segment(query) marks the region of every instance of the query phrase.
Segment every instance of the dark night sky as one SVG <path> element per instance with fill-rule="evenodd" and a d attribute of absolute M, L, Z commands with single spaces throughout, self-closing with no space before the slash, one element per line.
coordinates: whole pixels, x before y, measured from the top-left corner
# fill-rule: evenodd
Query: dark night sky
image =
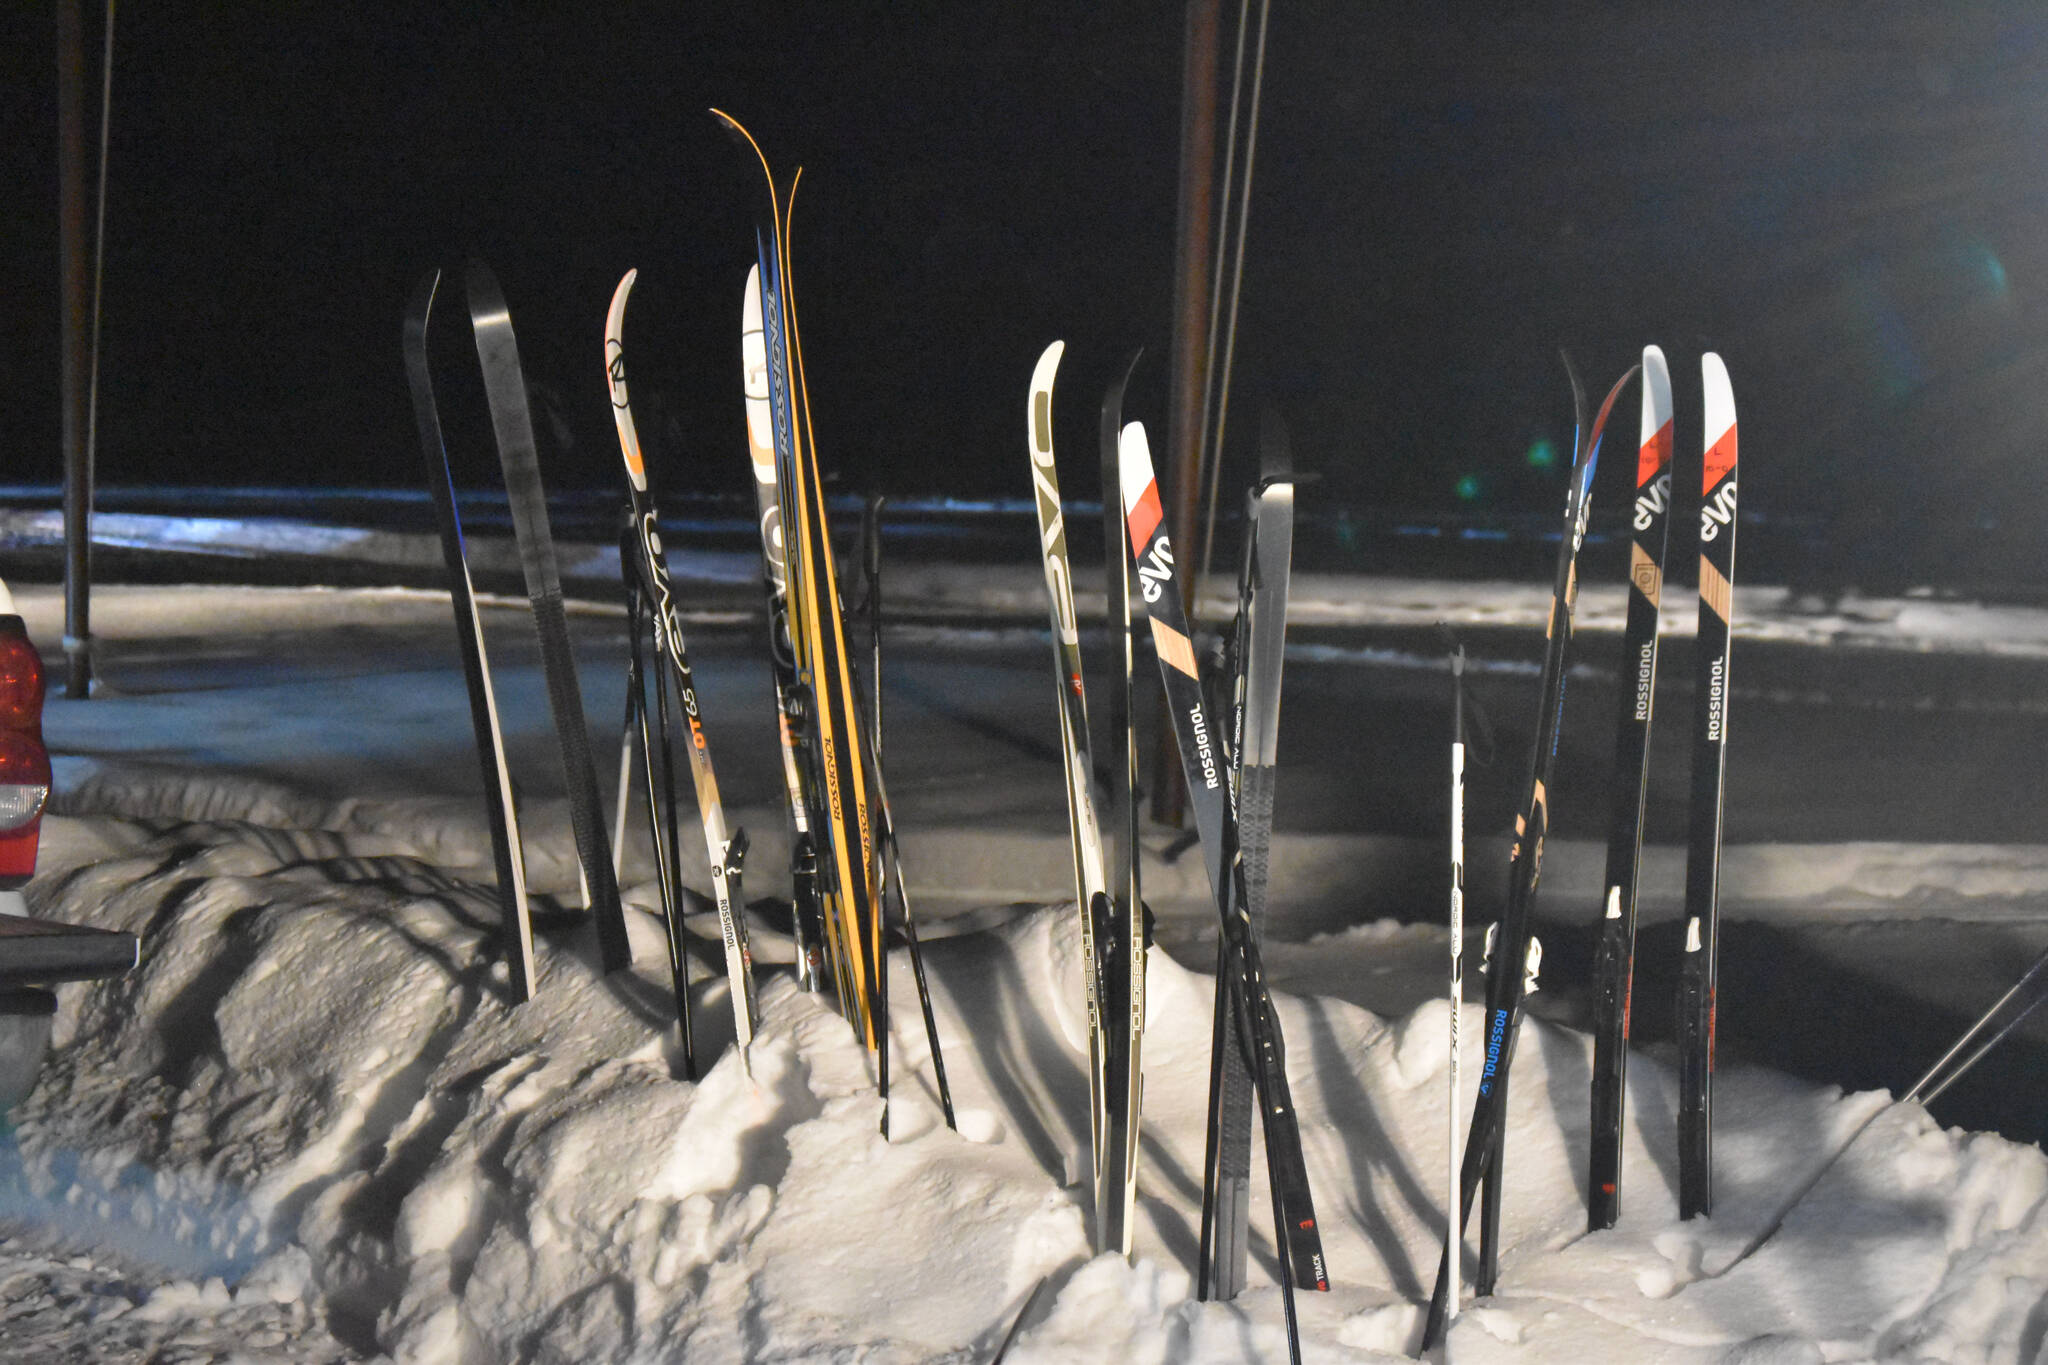
<path fill-rule="evenodd" d="M 398 358 L 399 313 L 418 274 L 481 253 L 505 281 L 532 381 L 552 395 L 573 444 L 546 456 L 551 483 L 600 485 L 616 477 L 600 370 L 603 307 L 625 266 L 642 270 L 629 325 L 637 407 L 659 404 L 673 486 L 744 492 L 735 320 L 761 182 L 703 110 L 716 103 L 748 121 L 783 170 L 804 163 L 795 276 L 823 457 L 853 488 L 1022 497 L 1021 415 L 1031 360 L 1054 335 L 1069 340 L 1061 410 L 1071 495 L 1094 493 L 1092 404 L 1120 352 L 1168 340 L 1179 113 L 1180 7 L 964 2 L 934 5 L 393 6 L 124 6 L 116 71 L 101 465 L 103 481 L 413 484 L 418 460 Z M 1733 374 L 1744 427 L 1746 509 L 1828 525 L 1823 571 L 1857 578 L 2032 581 L 2047 517 L 2040 432 L 2048 378 L 2048 25 L 2035 6 L 1862 3 L 1468 9 L 1275 0 L 1239 354 L 1239 434 L 1259 396 L 1276 399 L 1331 501 L 1453 510 L 1460 476 L 1476 474 L 1483 508 L 1550 507 L 1562 472 L 1529 465 L 1535 442 L 1568 443 L 1571 410 L 1555 348 L 1569 344 L 1598 389 L 1654 340 L 1673 358 L 1683 451 L 1697 448 L 1697 351 L 1720 348 Z M 57 478 L 53 27 L 45 5 L 9 14 L 4 401 L 10 482 Z M 1157 365 L 1131 411 L 1164 418 Z"/>

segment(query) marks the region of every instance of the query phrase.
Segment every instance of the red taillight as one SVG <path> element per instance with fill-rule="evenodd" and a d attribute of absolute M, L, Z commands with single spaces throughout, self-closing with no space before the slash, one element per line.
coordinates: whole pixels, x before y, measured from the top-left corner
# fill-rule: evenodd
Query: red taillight
<path fill-rule="evenodd" d="M 39 727 L 45 689 L 41 662 L 19 616 L 0 614 L 0 889 L 14 889 L 26 883 L 34 872 L 39 843 L 40 819 L 50 790 L 51 768 Z"/>
<path fill-rule="evenodd" d="M 26 731 L 37 736 L 40 744 L 40 721 L 45 689 L 43 670 L 38 653 L 26 634 L 19 617 L 0 616 L 0 727 L 14 731 Z"/>

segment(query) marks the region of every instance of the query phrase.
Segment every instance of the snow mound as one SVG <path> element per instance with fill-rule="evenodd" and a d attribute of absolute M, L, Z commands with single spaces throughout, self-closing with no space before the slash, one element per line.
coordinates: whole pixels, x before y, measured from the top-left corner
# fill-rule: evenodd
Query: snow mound
<path fill-rule="evenodd" d="M 32 895 L 38 912 L 141 934 L 144 961 L 127 979 L 64 989 L 49 1064 L 0 1145 L 0 1269 L 36 1303 L 41 1340 L 108 1353 L 178 1337 L 295 1361 L 382 1354 L 404 1361 L 833 1359 L 887 1362 L 984 1360 L 1035 1284 L 1047 1282 L 1012 1350 L 1011 1361 L 1266 1361 L 1285 1355 L 1269 1237 L 1255 1232 L 1250 1289 L 1229 1305 L 1193 1302 L 1212 982 L 1153 953 L 1136 1264 L 1088 1254 L 1085 1019 L 1075 907 L 1061 904 L 928 947 L 928 968 L 961 1132 L 945 1129 L 907 962 L 896 958 L 890 1137 L 866 1054 L 827 1003 L 768 973 L 750 1075 L 733 1051 L 724 983 L 710 944 L 697 946 L 698 1082 L 672 1079 L 672 1016 L 654 921 L 634 915 L 640 968 L 606 978 L 582 919 L 555 915 L 541 926 L 537 999 L 510 1004 L 474 827 L 434 802 L 343 808 L 291 790 L 166 774 L 106 778 L 69 796 Z M 1625 1218 L 1613 1232 L 1583 1233 L 1588 1040 L 1531 1020 L 1514 1069 L 1501 1294 L 1462 1313 L 1449 1338 L 1453 1360 L 1795 1361 L 1826 1359 L 2033 1360 L 2048 1326 L 2048 1161 L 2038 1149 L 1937 1128 L 1921 1109 L 1736 1068 L 1717 1088 L 1718 1215 L 1691 1225 L 1675 1220 L 1671 1073 L 1647 1056 L 1631 1067 Z M 1342 998 L 1340 983 L 1385 970 L 1389 954 L 1437 968 L 1427 935 L 1380 924 L 1271 948 L 1274 979 L 1322 991 L 1275 997 L 1334 1290 L 1300 1302 L 1311 1359 L 1379 1362 L 1414 1350 L 1443 1235 L 1444 1005 L 1436 1000 L 1386 1019 Z M 55 1251 L 95 1247 L 83 1271 Z M 1254 1229 L 1271 1222 L 1255 1189 Z"/>

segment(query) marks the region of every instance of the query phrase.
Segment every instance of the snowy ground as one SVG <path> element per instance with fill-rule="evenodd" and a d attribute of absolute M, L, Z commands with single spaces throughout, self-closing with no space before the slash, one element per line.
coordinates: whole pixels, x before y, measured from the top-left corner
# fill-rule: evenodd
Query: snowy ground
<path fill-rule="evenodd" d="M 932 942 L 929 960 L 961 1133 L 939 1124 L 917 1015 L 900 1010 L 893 1138 L 880 1139 L 872 1077 L 845 1024 L 773 973 L 749 1079 L 728 1051 L 694 1088 L 668 1079 L 659 928 L 635 916 L 636 971 L 600 977 L 588 928 L 571 912 L 544 919 L 539 998 L 509 1007 L 492 949 L 494 903 L 445 600 L 406 593 L 129 589 L 95 598 L 109 688 L 91 703 L 50 705 L 61 792 L 31 901 L 37 912 L 141 933 L 144 965 L 123 982 L 63 987 L 52 1058 L 0 1156 L 0 1359 L 768 1360 L 983 1361 L 1034 1283 L 1050 1278 L 1010 1361 L 1267 1361 L 1281 1354 L 1280 1310 L 1262 1237 L 1249 1293 L 1231 1306 L 1191 1302 L 1208 1024 L 1206 912 L 1190 860 L 1146 865 L 1164 923 L 1153 961 L 1138 1265 L 1086 1256 L 1084 1038 L 1072 906 L 1066 905 L 1050 708 L 1013 707 L 999 655 L 908 631 L 891 696 L 891 785 L 924 905 L 962 931 Z M 1709 1224 L 1674 1220 L 1671 1073 L 1654 1047 L 1633 1063 L 1624 1222 L 1611 1233 L 1583 1235 L 1587 1039 L 1537 1018 L 1517 1054 L 1502 1294 L 1462 1316 L 1447 1349 L 1453 1361 L 2038 1361 L 2048 1335 L 2048 1163 L 2038 1148 L 1943 1128 L 1922 1110 L 1737 1063 L 1717 1089 L 1719 1209 Z M 1304 818 L 1284 825 L 1271 965 L 1335 1289 L 1301 1301 L 1310 1359 L 1375 1361 L 1413 1350 L 1443 1231 L 1444 1007 L 1433 995 L 1444 942 L 1432 909 L 1359 887 L 1362 849 L 1403 879 L 1414 835 L 1345 840 L 1306 770 Z M 1925 839 L 1903 830 L 1731 850 L 1730 914 L 1867 936 L 1925 917 L 2037 938 L 2048 919 L 2048 853 L 2033 845 Z M 752 894 L 772 894 L 779 847 L 762 669 L 705 669 L 707 715 L 725 784 L 756 840 Z M 493 619 L 537 885 L 567 887 L 570 849 L 529 649 L 509 612 Z M 2048 617 L 1986 632 L 1975 608 L 1905 603 L 1828 627 L 1873 650 L 1985 653 L 1985 639 L 2048 639 Z M 602 613 L 577 618 L 594 732 L 616 726 L 620 625 Z M 1519 589 L 1458 584 L 1378 594 L 1428 624 L 1456 603 L 1513 627 Z M 1584 837 L 1558 847 L 1544 893 L 1567 921 L 1598 850 Z M 717 1049 L 725 1002 L 705 950 L 698 993 L 700 1046 Z M 23 591 L 22 608 L 51 659 L 60 622 L 54 592 Z M 1871 972 L 1887 985 L 1926 957 L 1917 937 Z M 651 902 L 643 849 L 628 861 L 629 899 Z M 1742 1255 L 1823 1168 L 1775 1238 Z"/>

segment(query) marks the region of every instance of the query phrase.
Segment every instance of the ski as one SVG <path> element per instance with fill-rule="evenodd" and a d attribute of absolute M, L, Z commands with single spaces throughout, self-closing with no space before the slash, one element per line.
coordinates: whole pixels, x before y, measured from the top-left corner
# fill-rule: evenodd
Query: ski
<path fill-rule="evenodd" d="M 1711 1135 L 1718 954 L 1718 876 L 1722 832 L 1736 518 L 1738 447 L 1736 413 L 1727 371 L 1718 354 L 1702 355 L 1703 454 L 1696 687 L 1685 897 L 1685 941 L 1678 996 L 1679 1074 L 1679 1211 L 1682 1219 L 1711 1214 L 1713 1204 Z"/>
<path fill-rule="evenodd" d="M 1053 447 L 1052 394 L 1065 343 L 1056 340 L 1045 348 L 1034 367 L 1027 406 L 1027 443 L 1051 627 L 1061 747 L 1080 928 L 1090 1055 L 1090 1121 L 1096 1252 L 1115 1250 L 1128 1255 L 1128 1234 L 1124 1225 L 1121 1168 L 1125 1147 L 1112 1107 L 1108 1071 L 1111 1050 L 1104 992 L 1108 982 L 1097 934 L 1109 918 L 1105 855 L 1092 791 L 1093 765 L 1069 557 Z"/>
<path fill-rule="evenodd" d="M 1649 743 L 1653 715 L 1661 592 L 1668 536 L 1673 439 L 1671 390 L 1667 364 L 1660 349 L 1651 345 L 1643 350 L 1640 439 L 1633 506 L 1629 597 L 1622 652 L 1623 661 L 1601 933 L 1594 969 L 1595 1008 L 1588 1194 L 1588 1231 L 1612 1227 L 1619 1216 L 1626 1068 L 1637 919 L 1637 886 L 1649 776 Z"/>
<path fill-rule="evenodd" d="M 403 356 L 426 468 L 426 483 L 436 515 L 479 759 L 513 999 L 522 1002 L 533 997 L 536 975 L 523 852 L 516 821 L 516 804 L 478 610 L 467 565 L 465 543 L 432 384 L 427 345 L 430 318 L 441 275 L 437 269 L 421 280 L 410 299 L 403 330 Z"/>
<path fill-rule="evenodd" d="M 1163 525 L 1163 515 L 1143 426 L 1134 422 L 1126 426 L 1120 440 L 1120 489 L 1137 580 L 1150 617 L 1153 639 L 1205 863 L 1230 958 L 1228 978 L 1242 1032 L 1236 1041 L 1247 1053 L 1260 1107 L 1291 1356 L 1300 1360 L 1294 1294 L 1296 1283 L 1326 1291 L 1328 1282 L 1284 1060 L 1284 1044 L 1265 980 L 1257 941 L 1251 930 L 1235 814 L 1231 807 L 1225 763 L 1207 715 L 1173 551 Z"/>
<path fill-rule="evenodd" d="M 1240 566 L 1238 609 L 1231 653 L 1233 686 L 1231 751 L 1238 830 L 1245 871 L 1246 907 L 1254 937 L 1262 931 L 1266 905 L 1272 820 L 1277 771 L 1277 738 L 1293 533 L 1294 493 L 1285 429 L 1269 409 L 1261 421 L 1262 479 L 1247 498 L 1247 534 Z M 1240 1050 L 1212 1042 L 1209 1131 L 1213 1145 L 1205 1164 L 1205 1298 L 1233 1299 L 1245 1283 L 1248 1254 L 1253 1083 Z M 1243 1025 L 1225 1023 L 1232 996 L 1223 986 L 1228 967 L 1220 941 L 1213 1040 L 1228 1039 Z"/>
<path fill-rule="evenodd" d="M 1106 1031 L 1105 1079 L 1113 1133 L 1122 1132 L 1119 1174 L 1123 1249 L 1129 1255 L 1135 1229 L 1139 1152 L 1143 1107 L 1143 1051 L 1149 934 L 1141 887 L 1136 736 L 1131 722 L 1134 661 L 1130 607 L 1130 562 L 1122 552 L 1124 529 L 1118 489 L 1118 453 L 1124 396 L 1143 349 L 1133 351 L 1120 378 L 1106 391 L 1099 417 L 1105 544 L 1106 620 L 1116 654 L 1109 696 L 1109 735 L 1120 756 L 1106 789 L 1115 818 L 1104 835 L 1107 886 L 1095 949 L 1102 962 L 1101 991 L 1111 1028 Z"/>
<path fill-rule="evenodd" d="M 759 265 L 749 267 L 742 307 L 742 362 L 747 435 L 760 519 L 766 596 L 768 601 L 772 670 L 778 714 L 778 738 L 791 821 L 792 916 L 799 987 L 812 993 L 823 988 L 824 916 L 819 896 L 817 851 L 809 817 L 813 803 L 799 737 L 802 720 L 797 698 L 801 695 L 790 628 L 787 572 L 760 288 Z"/>
<path fill-rule="evenodd" d="M 1622 389 L 1637 373 L 1633 366 L 1611 389 L 1595 421 L 1575 440 L 1575 460 L 1568 488 L 1553 584 L 1527 802 L 1517 817 L 1511 854 L 1508 901 L 1501 919 L 1488 933 L 1484 1058 L 1461 1166 L 1454 1233 L 1447 1240 L 1422 1337 L 1425 1351 L 1441 1339 L 1447 1321 L 1450 1255 L 1462 1242 L 1463 1224 L 1482 1179 L 1490 1179 L 1498 1191 L 1505 1120 L 1506 1087 L 1524 1002 L 1540 960 L 1540 948 L 1532 937 L 1531 916 L 1548 822 L 1548 790 L 1561 729 L 1569 648 L 1577 588 L 1576 555 L 1583 541 L 1590 504 L 1590 491 L 1605 423 Z M 1497 1269 L 1497 1222 L 1499 1205 L 1497 1192 L 1482 1212 L 1482 1246 L 1475 1292 L 1490 1294 Z"/>
<path fill-rule="evenodd" d="M 783 533 L 794 536 L 785 560 L 789 580 L 794 651 L 814 777 L 825 841 L 820 855 L 828 940 L 843 1010 L 871 1053 L 885 1045 L 877 1015 L 881 937 L 873 837 L 860 709 L 852 672 L 803 367 L 802 350 L 790 282 L 790 224 L 799 171 L 784 191 L 755 139 L 729 114 L 711 111 L 756 156 L 769 189 L 769 233 L 757 237 L 764 346 Z"/>
<path fill-rule="evenodd" d="M 608 387 L 626 474 L 643 598 L 651 618 L 658 667 L 664 663 L 688 731 L 686 744 L 706 846 L 715 906 L 719 920 L 736 1033 L 735 1038 L 743 1068 L 751 1074 L 750 1047 L 759 1011 L 740 886 L 746 839 L 743 829 L 728 832 L 715 772 L 704 731 L 700 703 L 675 606 L 642 450 L 630 406 L 622 339 L 624 316 L 638 271 L 628 270 L 617 286 L 607 314 L 604 347 Z M 680 920 L 670 923 L 671 936 L 679 936 Z"/>
<path fill-rule="evenodd" d="M 521 564 L 533 612 L 550 707 L 558 742 L 585 901 L 594 913 L 602 964 L 606 973 L 630 967 L 633 956 L 608 848 L 601 801 L 572 650 L 525 387 L 511 318 L 497 279 L 483 262 L 472 260 L 466 271 L 468 302 L 491 421 L 501 461 Z"/>

